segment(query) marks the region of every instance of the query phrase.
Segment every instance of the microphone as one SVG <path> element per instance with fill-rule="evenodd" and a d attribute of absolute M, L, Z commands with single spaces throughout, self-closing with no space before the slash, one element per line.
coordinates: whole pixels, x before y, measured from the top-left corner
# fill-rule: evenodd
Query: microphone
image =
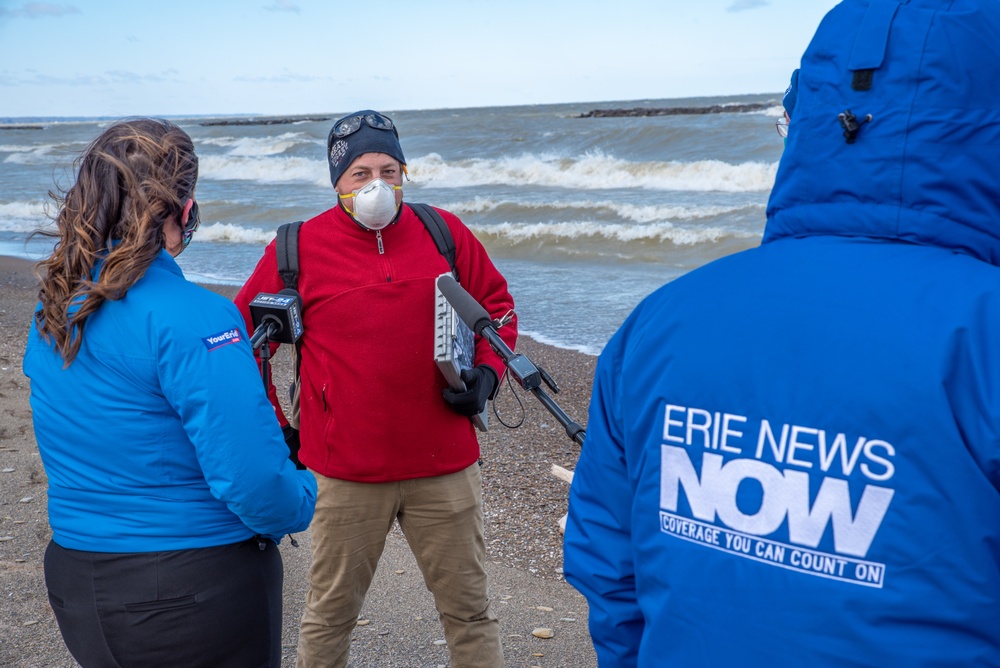
<path fill-rule="evenodd" d="M 249 304 L 254 331 L 250 341 L 252 349 L 257 350 L 267 341 L 279 343 L 295 343 L 303 333 L 301 296 L 294 289 L 285 288 L 277 294 L 259 293 Z"/>
<path fill-rule="evenodd" d="M 524 389 L 532 393 L 542 404 L 560 423 L 564 427 L 568 437 L 582 446 L 585 438 L 585 431 L 581 425 L 571 419 L 545 391 L 540 385 L 543 380 L 555 392 L 560 391 L 547 372 L 533 364 L 526 356 L 514 353 L 498 334 L 496 325 L 487 312 L 451 275 L 443 274 L 437 278 L 437 287 L 464 323 L 477 334 L 483 337 L 500 357 L 511 374 Z"/>
<path fill-rule="evenodd" d="M 487 311 L 450 275 L 444 274 L 437 278 L 437 286 L 454 310 L 470 329 L 477 335 L 481 335 L 482 328 L 494 325 Z"/>
<path fill-rule="evenodd" d="M 438 277 L 437 284 L 439 290 L 462 320 L 475 334 L 483 337 L 500 357 L 517 382 L 526 390 L 530 391 L 541 386 L 541 375 L 538 369 L 526 356 L 514 353 L 498 334 L 494 323 L 487 312 L 452 276 L 445 274 Z"/>

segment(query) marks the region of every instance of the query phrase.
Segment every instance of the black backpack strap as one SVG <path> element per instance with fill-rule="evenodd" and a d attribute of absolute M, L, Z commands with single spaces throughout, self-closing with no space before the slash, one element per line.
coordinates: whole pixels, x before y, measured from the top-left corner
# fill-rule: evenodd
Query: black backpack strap
<path fill-rule="evenodd" d="M 460 278 L 455 264 L 456 248 L 452 234 L 447 224 L 437 211 L 427 204 L 407 202 L 408 206 L 415 212 L 433 239 L 437 248 L 447 261 L 456 281 L 460 282 Z"/>
<path fill-rule="evenodd" d="M 278 272 L 286 288 L 297 289 L 297 282 L 299 271 L 298 237 L 303 221 L 297 221 L 279 226 L 276 238 L 276 256 Z M 289 389 L 293 405 L 295 405 L 294 399 L 295 391 L 299 383 L 301 360 L 301 338 L 294 344 L 296 353 L 294 359 L 293 382 Z M 293 459 L 299 466 L 297 460 Z"/>
<path fill-rule="evenodd" d="M 292 223 L 284 224 L 278 228 L 276 240 L 276 255 L 278 272 L 283 281 L 286 288 L 297 289 L 297 282 L 299 270 L 298 237 L 303 220 Z"/>

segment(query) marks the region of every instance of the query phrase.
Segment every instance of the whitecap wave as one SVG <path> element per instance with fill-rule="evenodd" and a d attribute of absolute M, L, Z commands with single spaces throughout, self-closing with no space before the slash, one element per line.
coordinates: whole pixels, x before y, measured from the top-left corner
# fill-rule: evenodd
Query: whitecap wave
<path fill-rule="evenodd" d="M 556 187 L 574 189 L 638 188 L 679 191 L 764 192 L 773 186 L 778 163 L 750 162 L 731 164 L 717 160 L 650 162 L 630 162 L 597 151 L 572 158 L 549 155 L 526 154 L 495 159 L 476 159 L 447 162 L 436 152 L 413 160 L 408 166 L 412 177 L 423 185 L 438 187 L 465 187 L 495 184 L 504 185 Z"/>
<path fill-rule="evenodd" d="M 48 214 L 49 203 L 45 201 L 34 202 L 14 201 L 16 202 L 0 203 L 0 231 L 11 232 L 21 232 L 28 233 L 40 228 L 52 226 L 52 222 Z"/>
<path fill-rule="evenodd" d="M 12 152 L 2 161 L 6 163 L 30 165 L 48 164 L 59 161 L 69 161 L 76 157 L 75 153 L 68 152 L 55 145 L 43 145 L 34 147 L 19 147 L 27 150 L 21 150 Z"/>
<path fill-rule="evenodd" d="M 269 243 L 277 235 L 273 229 L 269 231 L 258 228 L 248 228 L 230 223 L 216 223 L 207 225 L 202 225 L 195 234 L 195 240 L 202 242 L 250 244 L 263 246 Z"/>
<path fill-rule="evenodd" d="M 326 161 L 294 157 L 271 157 L 217 156 L 210 155 L 199 158 L 199 177 L 212 180 L 225 180 L 252 181 L 264 183 L 278 183 L 301 182 L 310 183 L 323 187 L 329 187 L 329 173 Z"/>
<path fill-rule="evenodd" d="M 479 236 L 495 238 L 513 243 L 521 243 L 545 238 L 568 239 L 601 238 L 621 242 L 666 242 L 686 246 L 717 242 L 723 238 L 753 238 L 758 235 L 748 232 L 738 232 L 715 226 L 699 228 L 679 227 L 667 222 L 648 224 L 613 224 L 583 221 L 573 222 L 517 223 L 508 222 L 492 225 L 469 225 L 470 229 Z"/>
<path fill-rule="evenodd" d="M 784 115 L 784 107 L 779 104 L 755 113 L 774 118 L 782 118 Z"/>
<path fill-rule="evenodd" d="M 15 153 L 30 152 L 38 150 L 40 148 L 35 145 L 0 145 L 0 153 Z"/>
<path fill-rule="evenodd" d="M 471 200 L 442 204 L 441 207 L 456 214 L 461 215 L 492 213 L 500 209 L 518 209 L 537 212 L 542 211 L 564 212 L 570 209 L 577 209 L 612 215 L 638 223 L 681 221 L 689 221 L 723 216 L 743 211 L 764 209 L 764 205 L 759 203 L 750 203 L 734 206 L 696 206 L 623 204 L 609 200 L 575 200 L 552 202 L 529 202 L 521 200 L 499 199 L 477 196 Z"/>
<path fill-rule="evenodd" d="M 235 137 L 229 136 L 204 139 L 197 143 L 201 144 L 228 148 L 227 155 L 247 157 L 279 155 L 300 144 L 319 144 L 319 142 L 304 133 L 290 132 L 276 136 L 260 137 Z"/>
<path fill-rule="evenodd" d="M 434 153 L 412 160 L 408 166 L 413 179 L 422 186 L 457 188 L 489 185 L 534 186 L 587 190 L 622 188 L 706 192 L 767 192 L 773 185 L 778 163 L 751 162 L 732 164 L 716 160 L 685 162 L 632 162 L 596 153 L 574 158 L 528 154 L 515 157 L 446 161 L 439 155 Z M 261 154 L 265 150 L 278 151 L 280 142 L 269 144 L 269 149 L 249 141 L 225 155 L 206 155 L 200 159 L 200 175 L 206 179 L 254 181 L 265 183 L 306 182 L 325 188 L 329 186 L 326 160 Z M 7 160 L 31 154 L 14 153 Z"/>

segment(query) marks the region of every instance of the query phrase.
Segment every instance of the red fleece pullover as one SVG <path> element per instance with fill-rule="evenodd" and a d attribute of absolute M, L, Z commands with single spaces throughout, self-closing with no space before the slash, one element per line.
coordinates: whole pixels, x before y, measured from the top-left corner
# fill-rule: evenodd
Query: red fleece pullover
<path fill-rule="evenodd" d="M 298 289 L 303 299 L 304 333 L 301 340 L 300 459 L 308 468 L 330 478 L 375 483 L 442 475 L 462 470 L 479 459 L 479 447 L 472 421 L 451 411 L 441 396 L 446 383 L 433 360 L 435 278 L 450 269 L 426 229 L 410 208 L 404 205 L 399 221 L 381 231 L 381 253 L 378 233 L 363 229 L 337 206 L 304 223 L 300 229 Z M 496 320 L 515 307 L 505 280 L 492 263 L 482 245 L 455 215 L 438 209 L 450 228 L 456 247 L 456 265 L 462 285 Z M 278 274 L 273 240 L 235 300 L 252 332 L 248 303 L 260 292 L 277 293 L 285 286 Z M 476 362 L 489 364 L 502 379 L 505 366 L 483 338 L 476 337 Z M 517 338 L 517 318 L 499 330 L 503 339 L 513 349 Z M 270 394 L 281 424 L 287 424 L 272 384 Z"/>

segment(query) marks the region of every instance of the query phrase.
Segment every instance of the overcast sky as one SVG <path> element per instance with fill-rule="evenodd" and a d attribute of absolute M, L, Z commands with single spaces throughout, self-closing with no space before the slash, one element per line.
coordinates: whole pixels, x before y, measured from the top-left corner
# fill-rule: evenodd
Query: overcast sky
<path fill-rule="evenodd" d="M 160 4 L 131 0 L 69 0 L 65 2 L 0 1 L 0 117 L 243 114 L 319 114 L 367 107 L 390 110 L 572 102 L 591 102 L 781 92 L 823 15 L 837 3 L 832 0 L 639 0 L 617 3 L 601 0 L 383 0 L 371 2 L 336 0 L 174 0 Z"/>

